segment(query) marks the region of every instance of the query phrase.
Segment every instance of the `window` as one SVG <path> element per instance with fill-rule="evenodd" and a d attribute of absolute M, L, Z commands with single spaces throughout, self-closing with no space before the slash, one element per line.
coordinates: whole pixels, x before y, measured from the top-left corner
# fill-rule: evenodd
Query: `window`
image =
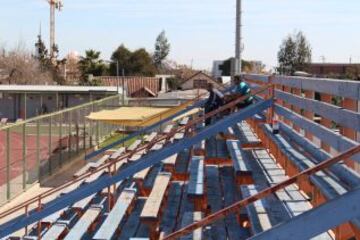
<path fill-rule="evenodd" d="M 206 88 L 207 86 L 207 82 L 208 84 L 207 80 L 194 80 L 193 84 L 194 86 L 194 88 Z"/>

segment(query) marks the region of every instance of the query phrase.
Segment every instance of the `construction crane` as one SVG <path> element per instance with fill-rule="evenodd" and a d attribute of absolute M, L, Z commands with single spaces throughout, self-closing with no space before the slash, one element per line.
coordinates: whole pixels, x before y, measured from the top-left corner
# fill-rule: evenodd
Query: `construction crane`
<path fill-rule="evenodd" d="M 56 47 L 55 36 L 55 14 L 56 10 L 61 11 L 63 7 L 63 5 L 62 0 L 46 0 L 50 5 L 50 48 L 50 57 L 52 61 L 53 59 L 54 61 L 55 57 L 54 51 Z"/>

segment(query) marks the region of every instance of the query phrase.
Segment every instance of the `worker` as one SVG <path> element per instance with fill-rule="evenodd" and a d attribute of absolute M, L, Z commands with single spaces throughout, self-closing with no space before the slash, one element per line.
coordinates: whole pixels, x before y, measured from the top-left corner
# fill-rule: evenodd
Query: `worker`
<path fill-rule="evenodd" d="M 237 105 L 238 108 L 244 108 L 252 104 L 253 102 L 253 97 L 249 94 L 251 94 L 251 90 L 249 86 L 246 82 L 244 82 L 241 76 L 235 76 L 234 79 L 235 87 L 229 95 L 225 96 L 225 102 L 230 102 L 240 97 L 247 96 L 247 98 L 239 103 Z"/>
<path fill-rule="evenodd" d="M 215 110 L 222 106 L 224 102 L 224 95 L 218 90 L 214 88 L 213 84 L 209 83 L 207 85 L 207 91 L 209 92 L 209 96 L 206 102 L 204 107 L 205 109 L 205 114 L 206 114 Z M 205 125 L 207 126 L 211 124 L 211 118 L 207 118 L 205 121 Z"/>

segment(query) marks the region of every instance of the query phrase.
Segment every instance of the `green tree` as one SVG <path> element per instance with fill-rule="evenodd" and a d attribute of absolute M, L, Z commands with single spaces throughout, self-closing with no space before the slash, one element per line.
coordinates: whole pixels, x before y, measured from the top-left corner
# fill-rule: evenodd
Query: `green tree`
<path fill-rule="evenodd" d="M 130 59 L 132 55 L 132 52 L 122 44 L 113 52 L 113 53 L 111 57 L 112 62 L 110 65 L 110 74 L 114 76 L 118 75 L 117 74 L 117 63 L 119 66 L 119 74 L 121 74 L 121 70 L 123 69 L 125 70 L 125 74 L 128 74 L 129 73 L 130 63 Z"/>
<path fill-rule="evenodd" d="M 82 84 L 87 85 L 92 85 L 92 84 L 89 80 L 89 75 L 98 76 L 102 76 L 106 71 L 106 65 L 104 64 L 102 59 L 100 59 L 101 52 L 90 49 L 90 50 L 85 51 L 85 57 L 81 57 L 81 58 L 78 64 L 79 64 L 79 70 L 81 71 L 82 75 Z"/>
<path fill-rule="evenodd" d="M 143 48 L 138 49 L 133 52 L 131 51 L 123 45 L 120 45 L 113 53 L 111 58 L 112 62 L 110 65 L 110 71 L 111 75 L 116 76 L 116 65 L 118 61 L 120 73 L 123 68 L 125 75 L 142 76 L 153 76 L 158 72 L 154 64 L 150 54 Z"/>
<path fill-rule="evenodd" d="M 158 36 L 156 39 L 155 46 L 155 51 L 153 56 L 153 60 L 155 64 L 155 65 L 158 69 L 161 68 L 163 62 L 169 54 L 170 52 L 170 44 L 167 38 L 166 39 L 165 31 L 162 31 Z"/>
<path fill-rule="evenodd" d="M 150 76 L 154 76 L 156 73 L 156 68 L 153 63 L 152 60 L 151 55 L 143 48 L 142 48 L 133 52 L 130 58 L 130 65 L 131 63 L 130 70 L 130 74 L 133 75 Z"/>
<path fill-rule="evenodd" d="M 35 58 L 39 60 L 42 67 L 48 67 L 50 63 L 48 53 L 48 51 L 45 45 L 45 44 L 42 39 L 41 35 L 38 35 L 38 39 L 36 43 L 35 44 L 36 50 L 35 54 Z"/>
<path fill-rule="evenodd" d="M 277 71 L 281 74 L 293 75 L 297 71 L 306 71 L 308 67 L 311 62 L 311 56 L 312 54 L 311 47 L 304 34 L 301 31 L 293 35 L 288 35 L 286 39 L 284 39 L 280 47 L 278 54 L 278 66 Z"/>
<path fill-rule="evenodd" d="M 45 44 L 42 39 L 41 35 L 38 35 L 38 39 L 36 43 L 35 44 L 36 50 L 35 55 L 35 59 L 39 60 L 40 66 L 39 64 L 40 71 L 44 72 L 49 72 L 51 75 L 53 80 L 60 85 L 65 83 L 65 79 L 64 78 L 60 73 L 60 66 L 66 64 L 66 59 L 58 60 L 56 59 L 58 55 L 58 47 L 54 45 L 55 61 L 53 62 L 51 61 L 48 50 L 45 45 Z"/>
<path fill-rule="evenodd" d="M 295 67 L 296 71 L 307 71 L 312 59 L 312 50 L 310 44 L 307 40 L 304 34 L 301 31 L 296 34 L 296 52 Z"/>

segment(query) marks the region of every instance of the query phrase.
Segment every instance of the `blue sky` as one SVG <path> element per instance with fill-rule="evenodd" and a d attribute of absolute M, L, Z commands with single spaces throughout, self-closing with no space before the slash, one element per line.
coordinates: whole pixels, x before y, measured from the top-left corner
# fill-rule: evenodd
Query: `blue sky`
<path fill-rule="evenodd" d="M 93 48 L 101 51 L 103 58 L 108 59 L 115 48 L 122 43 L 132 49 L 144 47 L 152 51 L 155 39 L 158 33 L 164 29 L 172 45 L 172 49 L 170 57 L 180 63 L 190 64 L 192 60 L 195 67 L 209 69 L 213 60 L 226 58 L 234 54 L 235 22 L 235 0 L 64 0 L 64 11 L 57 14 L 57 42 L 63 55 L 72 50 L 76 50 L 82 54 L 85 49 Z M 243 34 L 245 47 L 244 52 L 245 59 L 256 60 L 262 60 L 269 68 L 276 65 L 276 56 L 278 48 L 283 38 L 296 30 L 302 30 L 307 36 L 313 48 L 313 61 L 320 61 L 323 55 L 328 62 L 348 62 L 351 56 L 353 62 L 360 62 L 360 34 L 359 30 L 360 20 L 360 0 L 243 0 Z M 32 50 L 41 21 L 44 39 L 48 42 L 48 5 L 45 0 L 0 0 L 0 44 L 10 48 L 21 42 L 25 43 L 28 48 Z"/>

